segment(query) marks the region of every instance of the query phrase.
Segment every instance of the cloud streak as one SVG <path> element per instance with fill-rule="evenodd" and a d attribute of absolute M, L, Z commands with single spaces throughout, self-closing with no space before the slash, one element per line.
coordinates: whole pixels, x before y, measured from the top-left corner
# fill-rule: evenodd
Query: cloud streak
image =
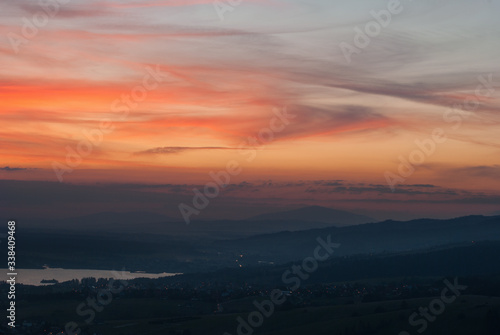
<path fill-rule="evenodd" d="M 6 166 L 4 167 L 0 167 L 0 171 L 11 172 L 26 171 L 31 169 L 26 168 L 14 167 L 12 167 Z"/>
<path fill-rule="evenodd" d="M 239 150 L 239 148 L 223 147 L 155 147 L 157 148 L 153 148 L 146 150 L 137 152 L 134 154 L 140 155 L 163 154 L 176 154 L 188 151 L 209 150 Z"/>
<path fill-rule="evenodd" d="M 85 1 L 75 0 L 59 8 L 58 12 L 15 57 L 8 44 L 0 48 L 0 97 L 2 101 L 0 120 L 2 127 L 0 153 L 1 172 L 14 176 L 11 166 L 38 167 L 37 177 L 47 179 L 45 174 L 54 160 L 66 164 L 67 146 L 74 148 L 106 118 L 112 121 L 114 128 L 76 169 L 86 183 L 105 180 L 110 176 L 125 183 L 138 174 L 162 181 L 161 170 L 180 180 L 182 184 L 225 164 L 239 145 L 268 127 L 275 108 L 287 107 L 296 118 L 275 136 L 243 176 L 251 181 L 270 173 L 287 176 L 295 182 L 307 173 L 319 179 L 347 180 L 351 182 L 331 181 L 329 186 L 312 184 L 297 188 L 296 198 L 314 195 L 326 201 L 327 197 L 361 197 L 367 194 L 393 200 L 392 196 L 431 196 L 441 200 L 462 194 L 452 194 L 455 187 L 476 192 L 499 189 L 498 172 L 500 161 L 496 136 L 500 122 L 498 94 L 480 100 L 481 106 L 456 132 L 447 131 L 448 139 L 425 164 L 438 169 L 420 169 L 411 183 L 423 185 L 443 184 L 442 188 L 417 186 L 403 187 L 394 195 L 379 187 L 383 171 L 394 168 L 396 157 L 413 151 L 415 139 L 429 135 L 434 128 L 447 126 L 442 115 L 455 104 L 460 104 L 475 94 L 478 76 L 491 73 L 494 85 L 499 86 L 500 74 L 496 72 L 500 51 L 497 41 L 500 28 L 493 4 L 413 2 L 347 66 L 337 44 L 353 37 L 353 28 L 365 24 L 377 2 L 344 4 L 337 1 L 244 1 L 222 25 L 210 0 Z M 23 18 L 42 10 L 36 2 L 21 0 L 2 4 L 5 14 L 0 34 L 22 33 Z M 147 66 L 161 69 L 165 80 L 138 104 L 131 102 L 131 92 L 142 80 Z M 130 112 L 122 119 L 113 101 L 128 100 Z M 254 195 L 269 187 L 262 185 L 248 190 Z M 277 186 L 268 196 L 277 198 L 283 195 Z M 489 181 L 478 186 L 472 179 Z M 235 191 L 248 186 L 234 186 Z"/>

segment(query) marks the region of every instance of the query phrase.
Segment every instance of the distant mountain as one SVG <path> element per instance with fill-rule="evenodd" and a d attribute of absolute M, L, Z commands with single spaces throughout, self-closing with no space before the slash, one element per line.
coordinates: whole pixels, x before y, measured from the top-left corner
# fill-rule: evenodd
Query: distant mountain
<path fill-rule="evenodd" d="M 123 223 L 113 220 L 109 223 L 99 225 L 100 218 L 109 217 L 103 214 L 73 221 L 61 221 L 56 224 L 77 225 L 79 229 L 31 229 L 22 224 L 16 232 L 20 240 L 25 242 L 18 259 L 24 266 L 39 267 L 47 263 L 54 267 L 96 268 L 97 264 L 103 268 L 132 268 L 138 270 L 150 270 L 162 272 L 196 272 L 242 264 L 248 266 L 263 264 L 279 264 L 302 260 L 313 255 L 318 245 L 330 242 L 341 244 L 333 253 L 334 259 L 347 259 L 361 255 L 374 256 L 384 256 L 396 253 L 408 254 L 425 250 L 432 251 L 446 250 L 455 247 L 465 247 L 488 241 L 500 241 L 500 217 L 470 216 L 446 220 L 422 219 L 403 222 L 389 221 L 341 227 L 330 226 L 317 228 L 329 224 L 289 220 L 279 221 L 228 221 L 194 222 L 190 225 L 178 222 L 141 223 L 140 217 L 138 222 Z M 291 227 L 313 227 L 317 229 L 292 231 Z M 369 265 L 367 261 L 360 265 L 360 269 Z M 457 262 L 461 262 L 462 256 L 457 254 Z M 404 261 L 393 265 L 397 269 Z M 492 268 L 499 263 L 491 263 Z"/>
<path fill-rule="evenodd" d="M 62 219 L 40 219 L 32 218 L 23 220 L 23 228 L 74 231 L 92 233 L 149 234 L 157 236 L 167 236 L 185 238 L 204 238 L 210 240 L 233 239 L 259 235 L 276 233 L 286 231 L 296 231 L 353 225 L 375 221 L 365 216 L 318 206 L 312 206 L 290 211 L 262 215 L 246 220 L 194 220 L 188 226 L 179 218 L 173 218 L 156 213 L 140 211 L 130 212 L 103 212 Z"/>
<path fill-rule="evenodd" d="M 180 219 L 173 218 L 150 212 L 127 212 L 123 213 L 113 212 L 102 212 L 77 217 L 51 220 L 43 219 L 30 219 L 22 220 L 24 228 L 43 230 L 60 230 L 77 232 L 96 233 L 145 234 L 155 235 L 159 238 L 167 236 L 183 238 L 203 238 L 209 240 L 234 239 L 286 231 L 297 231 L 332 227 L 337 226 L 330 223 L 298 219 L 268 220 L 264 219 L 251 221 L 245 220 L 221 220 L 193 221 L 188 225 Z"/>
<path fill-rule="evenodd" d="M 325 238 L 330 235 L 332 242 L 342 244 L 334 254 L 341 256 L 384 253 L 405 252 L 427 249 L 445 245 L 474 243 L 480 241 L 500 241 L 500 216 L 489 217 L 481 216 L 468 216 L 448 220 L 422 219 L 403 222 L 389 220 L 381 222 L 344 227 L 333 227 L 294 232 L 284 232 L 251 237 L 244 239 L 220 242 L 219 247 L 225 247 L 229 250 L 238 250 L 242 253 L 259 257 L 261 261 L 280 263 L 300 259 L 309 255 L 316 246 L 318 237 Z"/>
<path fill-rule="evenodd" d="M 296 220 L 327 223 L 338 226 L 356 225 L 365 223 L 374 222 L 375 220 L 369 217 L 357 214 L 354 214 L 346 211 L 333 209 L 320 206 L 310 206 L 293 210 L 263 214 L 249 218 L 248 221 L 281 220 Z"/>

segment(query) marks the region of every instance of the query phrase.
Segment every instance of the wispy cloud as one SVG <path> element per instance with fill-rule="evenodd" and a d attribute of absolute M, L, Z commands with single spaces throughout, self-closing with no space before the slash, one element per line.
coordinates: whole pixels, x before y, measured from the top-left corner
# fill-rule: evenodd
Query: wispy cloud
<path fill-rule="evenodd" d="M 251 170 L 247 169 L 250 179 L 261 178 L 260 171 L 283 171 L 293 179 L 304 175 L 305 169 L 313 169 L 324 178 L 365 180 L 366 184 L 329 181 L 329 185 L 288 186 L 297 188 L 296 195 L 341 196 L 392 196 L 383 188 L 372 186 L 381 183 L 379 171 L 394 166 L 394 157 L 412 151 L 416 136 L 429 136 L 434 128 L 447 126 L 442 116 L 452 105 L 463 103 L 476 90 L 478 74 L 493 73 L 494 86 L 498 87 L 497 60 L 500 56 L 497 38 L 500 31 L 495 3 L 479 5 L 471 1 L 441 2 L 408 2 L 404 11 L 348 65 L 337 46 L 343 40 L 352 41 L 354 26 L 363 27 L 381 2 L 353 2 L 345 4 L 338 0 L 286 1 L 244 0 L 223 25 L 218 19 L 211 0 L 74 0 L 60 6 L 57 13 L 15 57 L 9 45 L 0 48 L 0 97 L 3 103 L 0 118 L 2 126 L 0 153 L 3 175 L 32 165 L 46 170 L 53 160 L 66 162 L 68 144 L 73 148 L 105 119 L 111 119 L 115 130 L 107 134 L 79 168 L 86 181 L 107 180 L 104 175 L 128 182 L 133 174 L 139 181 L 162 180 L 161 174 L 168 168 L 171 176 L 182 176 L 182 182 L 202 179 L 188 175 L 186 167 L 201 170 L 223 165 L 239 144 L 269 127 L 273 108 L 287 107 L 296 118 L 277 134 Z M 448 142 L 440 146 L 427 165 L 444 162 L 446 168 L 433 170 L 421 168 L 423 177 L 416 176 L 414 184 L 445 183 L 441 172 L 450 169 L 444 188 L 448 189 L 461 182 L 463 188 L 474 189 L 477 185 L 469 180 L 471 176 L 489 183 L 489 190 L 498 189 L 498 152 L 499 99 L 493 97 L 481 99 L 481 108 L 456 132 L 447 132 Z M 125 120 L 112 111 L 111 104 L 140 84 L 147 66 L 158 67 L 168 78 L 136 106 L 133 102 Z M 19 0 L 1 3 L 4 22 L 0 27 L 0 35 L 22 34 L 24 17 L 30 20 L 41 8 L 37 1 Z M 425 195 L 433 190 L 449 197 L 448 191 L 435 187 L 414 185 L 402 188 L 398 196 Z M 251 189 L 252 194 L 268 188 L 263 185 Z M 167 160 L 154 155 L 169 155 Z"/>
<path fill-rule="evenodd" d="M 157 148 L 152 148 L 144 151 L 136 152 L 135 154 L 139 155 L 160 154 L 177 154 L 183 152 L 189 151 L 206 150 L 238 150 L 238 148 L 224 147 L 155 147 Z"/>
<path fill-rule="evenodd" d="M 34 170 L 29 168 L 13 167 L 6 166 L 4 167 L 0 167 L 0 171 L 10 172 L 14 172 L 23 171 Z"/>
<path fill-rule="evenodd" d="M 480 177 L 485 178 L 500 179 L 500 165 L 494 165 L 488 166 L 484 165 L 482 166 L 470 166 L 453 169 L 449 172 L 457 174 L 462 176 L 466 178 L 469 177 Z"/>

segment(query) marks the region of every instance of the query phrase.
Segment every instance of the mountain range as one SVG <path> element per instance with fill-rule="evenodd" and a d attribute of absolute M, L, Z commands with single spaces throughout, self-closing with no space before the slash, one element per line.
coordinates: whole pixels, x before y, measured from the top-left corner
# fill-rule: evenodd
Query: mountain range
<path fill-rule="evenodd" d="M 194 221 L 187 225 L 178 219 L 151 212 L 104 212 L 75 217 L 54 220 L 40 219 L 33 219 L 19 220 L 26 228 L 47 230 L 54 229 L 60 231 L 76 231 L 127 234 L 149 233 L 157 235 L 196 237 L 211 239 L 228 239 L 246 237 L 262 234 L 276 233 L 283 231 L 296 231 L 321 228 L 353 225 L 376 221 L 368 217 L 340 210 L 317 206 L 312 206 L 289 211 L 276 212 L 257 216 L 244 220 L 205 220 Z"/>
<path fill-rule="evenodd" d="M 338 210 L 320 206 L 309 206 L 287 211 L 275 212 L 263 214 L 249 218 L 248 221 L 264 221 L 287 220 L 300 220 L 306 222 L 320 222 L 330 224 L 334 226 L 346 226 L 372 222 L 376 221 L 369 217 L 341 210 Z"/>

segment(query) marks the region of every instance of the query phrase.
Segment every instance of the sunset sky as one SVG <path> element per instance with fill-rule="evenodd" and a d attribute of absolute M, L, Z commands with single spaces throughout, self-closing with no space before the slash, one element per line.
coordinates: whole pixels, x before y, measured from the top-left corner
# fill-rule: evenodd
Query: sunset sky
<path fill-rule="evenodd" d="M 61 217 L 107 210 L 147 210 L 179 217 L 178 204 L 191 202 L 194 188 L 201 188 L 212 180 L 208 173 L 225 170 L 228 162 L 235 161 L 242 168 L 199 217 L 241 218 L 269 210 L 315 204 L 354 211 L 380 219 L 490 214 L 500 211 L 500 40 L 499 1 L 401 1 L 390 18 L 361 48 L 358 33 L 393 1 L 277 0 L 244 0 L 234 6 L 223 0 L 214 6 L 214 0 L 137 0 L 131 1 L 53 0 L 44 10 L 36 0 L 1 1 L 0 88 L 0 182 L 2 215 L 35 215 Z M 401 160 L 421 160 L 406 177 L 400 174 Z M 426 144 L 430 154 L 419 155 L 417 141 Z M 401 179 L 391 188 L 387 175 Z M 344 49 L 347 44 L 357 51 L 347 55 Z"/>

